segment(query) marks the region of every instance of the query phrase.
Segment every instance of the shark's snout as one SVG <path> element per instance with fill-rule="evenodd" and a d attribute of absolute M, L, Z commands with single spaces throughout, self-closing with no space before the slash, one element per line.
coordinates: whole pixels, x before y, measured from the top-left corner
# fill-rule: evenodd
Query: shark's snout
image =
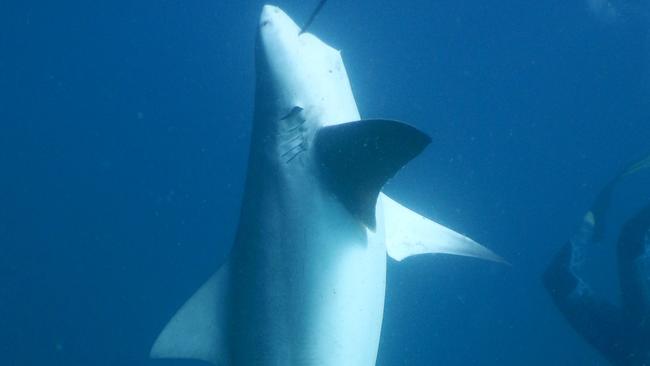
<path fill-rule="evenodd" d="M 264 28 L 268 26 L 273 26 L 279 28 L 286 28 L 287 26 L 291 27 L 292 25 L 297 27 L 291 18 L 283 11 L 279 8 L 275 6 L 271 5 L 264 5 L 260 16 L 259 25 L 260 29 Z"/>
<path fill-rule="evenodd" d="M 268 25 L 272 23 L 275 16 L 282 11 L 278 8 L 274 6 L 270 5 L 264 5 L 260 16 L 259 23 L 260 28 Z"/>
<path fill-rule="evenodd" d="M 300 30 L 296 23 L 283 11 L 278 7 L 271 5 L 264 5 L 260 16 L 259 25 L 259 29 L 262 34 L 267 33 L 273 33 L 277 35 L 282 35 L 282 37 L 293 36 L 297 36 Z"/>

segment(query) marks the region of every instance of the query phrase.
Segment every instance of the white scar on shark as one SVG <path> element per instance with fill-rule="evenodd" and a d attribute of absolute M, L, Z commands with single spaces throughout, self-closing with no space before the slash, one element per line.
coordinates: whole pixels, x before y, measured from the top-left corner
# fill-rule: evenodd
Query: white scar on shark
<path fill-rule="evenodd" d="M 151 357 L 200 359 L 220 366 L 266 365 L 289 366 L 371 366 L 376 362 L 384 309 L 387 255 L 399 261 L 414 254 L 447 253 L 481 258 L 501 262 L 501 258 L 477 243 L 404 207 L 381 192 L 384 183 L 428 145 L 430 138 L 410 125 L 390 120 L 361 120 L 340 53 L 309 33 L 305 33 L 279 8 L 266 5 L 262 9 L 256 48 L 256 87 L 254 120 L 246 183 L 235 242 L 228 260 L 178 311 L 158 337 L 151 351 Z"/>

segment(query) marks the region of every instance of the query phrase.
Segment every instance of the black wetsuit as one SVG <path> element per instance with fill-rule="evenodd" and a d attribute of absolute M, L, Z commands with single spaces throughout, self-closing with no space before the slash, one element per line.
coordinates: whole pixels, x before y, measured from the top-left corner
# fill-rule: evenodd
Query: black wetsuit
<path fill-rule="evenodd" d="M 598 298 L 576 272 L 582 260 L 581 253 L 584 247 L 594 241 L 594 215 L 591 211 L 587 214 L 579 231 L 556 255 L 544 275 L 544 283 L 555 303 L 572 327 L 614 365 L 650 365 L 650 204 L 624 225 L 619 237 L 617 250 L 620 286 L 622 297 L 622 306 L 617 306 Z"/>

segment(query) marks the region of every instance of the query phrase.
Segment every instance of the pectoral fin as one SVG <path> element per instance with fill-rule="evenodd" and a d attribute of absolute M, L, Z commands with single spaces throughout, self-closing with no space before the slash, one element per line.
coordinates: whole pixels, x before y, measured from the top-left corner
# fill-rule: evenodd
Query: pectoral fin
<path fill-rule="evenodd" d="M 228 265 L 225 264 L 186 302 L 168 323 L 156 340 L 150 352 L 151 358 L 170 358 L 203 360 L 221 366 L 228 365 L 227 347 L 225 345 L 224 322 L 225 300 L 227 295 L 228 277 Z"/>
<path fill-rule="evenodd" d="M 403 206 L 381 192 L 380 199 L 383 209 L 387 254 L 395 260 L 400 261 L 413 255 L 443 253 L 480 258 L 496 262 L 507 263 L 504 259 L 494 253 L 490 250 L 467 237 L 433 221 Z"/>
<path fill-rule="evenodd" d="M 349 211 L 369 228 L 374 230 L 376 224 L 375 209 L 378 195 L 382 187 L 400 168 L 417 155 L 431 142 L 427 135 L 411 126 L 397 121 L 374 119 L 346 123 L 324 127 L 317 134 L 315 140 L 315 148 L 325 183 Z"/>

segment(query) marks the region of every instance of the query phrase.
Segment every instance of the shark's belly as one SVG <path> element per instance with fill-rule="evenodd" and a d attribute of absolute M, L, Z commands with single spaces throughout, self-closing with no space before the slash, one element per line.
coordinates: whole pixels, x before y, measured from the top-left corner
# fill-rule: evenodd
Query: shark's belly
<path fill-rule="evenodd" d="M 239 269 L 232 275 L 233 287 L 230 308 L 229 341 L 233 365 L 268 365 L 371 366 L 375 364 L 383 314 L 386 272 L 386 255 L 381 231 L 374 233 L 349 222 L 340 222 L 341 217 L 348 218 L 339 211 L 327 215 L 328 207 L 318 206 L 318 216 L 292 220 L 283 217 L 283 222 L 293 222 L 292 226 L 284 226 L 279 234 L 267 232 L 266 238 L 247 246 L 258 248 L 253 256 L 251 252 L 236 255 L 233 267 Z"/>

